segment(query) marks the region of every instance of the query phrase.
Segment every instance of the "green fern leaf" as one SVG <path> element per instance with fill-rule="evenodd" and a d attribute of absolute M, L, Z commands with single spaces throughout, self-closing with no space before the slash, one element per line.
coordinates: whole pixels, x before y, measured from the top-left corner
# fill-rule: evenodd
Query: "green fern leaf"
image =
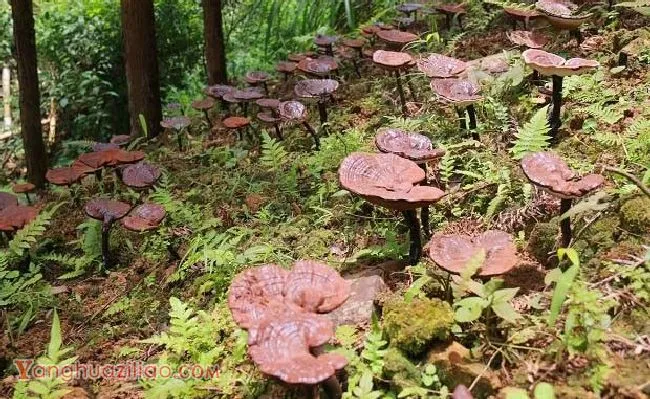
<path fill-rule="evenodd" d="M 272 138 L 265 132 L 262 135 L 262 155 L 260 158 L 260 163 L 268 172 L 275 172 L 283 169 L 286 164 L 289 157 L 287 152 L 279 141 Z"/>
<path fill-rule="evenodd" d="M 549 145 L 550 136 L 548 134 L 550 127 L 547 120 L 547 116 L 548 108 L 540 108 L 531 119 L 531 120 L 522 127 L 517 130 L 519 131 L 515 134 L 516 140 L 514 145 L 510 150 L 514 159 L 520 160 L 528 153 L 541 151 L 547 148 Z"/>

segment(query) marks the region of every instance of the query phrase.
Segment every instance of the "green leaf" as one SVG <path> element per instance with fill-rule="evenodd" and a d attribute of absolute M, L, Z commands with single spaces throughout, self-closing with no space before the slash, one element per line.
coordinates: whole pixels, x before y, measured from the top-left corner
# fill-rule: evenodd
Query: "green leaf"
<path fill-rule="evenodd" d="M 56 358 L 61 347 L 62 343 L 61 328 L 58 313 L 55 308 L 54 312 L 52 322 L 50 342 L 49 343 L 47 352 L 49 358 Z"/>
<path fill-rule="evenodd" d="M 418 278 L 406 291 L 404 295 L 405 303 L 409 303 L 416 297 L 422 294 L 422 287 L 423 287 L 432 280 L 432 277 L 425 275 Z"/>
<path fill-rule="evenodd" d="M 553 386 L 550 383 L 542 382 L 537 384 L 534 390 L 534 399 L 555 399 L 556 397 Z"/>
<path fill-rule="evenodd" d="M 551 302 L 550 313 L 548 320 L 548 325 L 552 327 L 560 314 L 561 308 L 567 296 L 569 290 L 579 271 L 580 265 L 578 256 L 576 251 L 572 249 L 564 249 L 562 248 L 558 250 L 558 256 L 560 260 L 566 255 L 572 261 L 572 266 L 560 276 L 556 285 Z"/>
<path fill-rule="evenodd" d="M 455 304 L 459 307 L 455 311 L 455 320 L 459 322 L 471 322 L 477 320 L 481 316 L 483 309 L 487 306 L 487 302 L 483 299 L 479 297 L 471 297 L 460 300 Z"/>
<path fill-rule="evenodd" d="M 549 146 L 550 138 L 548 135 L 550 128 L 547 118 L 548 106 L 538 110 L 528 123 L 521 127 L 515 135 L 516 139 L 514 146 L 510 150 L 514 159 L 519 160 L 523 158 L 528 153 L 541 151 L 545 149 Z"/>
<path fill-rule="evenodd" d="M 505 399 L 530 399 L 528 393 L 527 395 L 527 391 L 523 389 L 510 387 L 506 387 L 502 392 L 505 393 Z"/>
<path fill-rule="evenodd" d="M 493 298 L 492 300 L 493 304 L 496 303 L 501 303 L 505 302 L 506 303 L 513 299 L 516 295 L 519 289 L 519 287 L 515 287 L 511 288 L 507 288 L 499 290 L 498 290 L 493 294 Z"/>
<path fill-rule="evenodd" d="M 497 316 L 509 322 L 513 323 L 517 321 L 521 316 L 514 308 L 510 303 L 506 302 L 501 302 L 492 305 L 492 309 Z"/>

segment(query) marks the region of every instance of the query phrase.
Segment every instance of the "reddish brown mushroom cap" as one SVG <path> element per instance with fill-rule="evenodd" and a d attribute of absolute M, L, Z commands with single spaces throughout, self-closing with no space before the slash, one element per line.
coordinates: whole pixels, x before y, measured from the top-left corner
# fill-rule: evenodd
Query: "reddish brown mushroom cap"
<path fill-rule="evenodd" d="M 264 123 L 270 125 L 274 125 L 280 122 L 281 120 L 279 117 L 275 117 L 273 114 L 261 112 L 256 115 L 258 120 L 259 120 Z"/>
<path fill-rule="evenodd" d="M 427 245 L 429 257 L 443 269 L 450 273 L 459 274 L 467 267 L 470 261 L 477 261 L 484 257 L 477 274 L 481 276 L 487 276 L 502 275 L 514 268 L 518 262 L 516 247 L 510 235 L 504 232 L 496 230 L 490 230 L 476 237 L 472 237 L 464 235 L 435 235 Z"/>
<path fill-rule="evenodd" d="M 214 107 L 215 103 L 214 99 L 209 97 L 202 99 L 193 101 L 191 105 L 194 109 L 199 110 L 208 110 Z"/>
<path fill-rule="evenodd" d="M 326 57 L 321 57 L 317 59 L 306 58 L 300 61 L 297 65 L 297 69 L 305 73 L 313 75 L 322 76 L 328 75 L 334 71 L 338 69 L 338 65 L 334 59 Z"/>
<path fill-rule="evenodd" d="M 72 167 L 61 167 L 59 168 L 49 169 L 46 174 L 46 178 L 49 183 L 60 186 L 69 186 L 79 181 L 86 173 L 81 172 L 79 169 Z"/>
<path fill-rule="evenodd" d="M 150 204 L 143 204 L 137 207 L 127 216 L 122 219 L 121 223 L 126 229 L 137 232 L 142 232 L 157 229 L 166 215 L 165 209 L 161 205 L 148 203 Z"/>
<path fill-rule="evenodd" d="M 376 33 L 378 38 L 387 43 L 395 45 L 400 45 L 402 46 L 420 39 L 419 36 L 415 34 L 407 32 L 396 30 L 382 30 Z"/>
<path fill-rule="evenodd" d="M 443 55 L 434 53 L 425 58 L 417 59 L 417 68 L 429 78 L 447 78 L 455 76 L 464 71 L 467 67 L 467 63 L 457 59 Z"/>
<path fill-rule="evenodd" d="M 33 192 L 36 188 L 35 184 L 29 183 L 22 183 L 18 184 L 14 184 L 12 187 L 12 191 L 15 193 L 20 194 Z M 0 210 L 2 208 L 1 204 L 0 206 Z M 2 201 L 0 198 L 0 202 Z"/>
<path fill-rule="evenodd" d="M 283 102 L 279 105 L 278 110 L 280 116 L 283 121 L 288 122 L 299 122 L 304 121 L 307 117 L 307 109 L 305 105 L 300 102 L 296 101 L 286 101 L 288 102 Z"/>
<path fill-rule="evenodd" d="M 579 7 L 571 2 L 564 0 L 540 0 L 535 5 L 536 9 L 540 11 L 553 26 L 560 29 L 573 30 L 579 28 L 582 24 L 590 19 L 592 15 L 591 13 L 583 14 L 576 14 Z"/>
<path fill-rule="evenodd" d="M 122 180 L 126 186 L 136 188 L 145 188 L 153 186 L 161 176 L 161 172 L 159 168 L 155 166 L 143 162 L 127 166 L 122 172 Z"/>
<path fill-rule="evenodd" d="M 333 269 L 325 264 L 314 261 L 300 260 L 295 263 L 293 268 L 287 278 L 283 292 L 285 299 L 291 302 L 305 310 L 310 312 L 325 313 L 332 311 L 346 301 L 350 294 L 350 286 L 349 282 L 345 280 Z"/>
<path fill-rule="evenodd" d="M 103 166 L 114 166 L 122 164 L 128 164 L 138 162 L 145 158 L 145 153 L 141 151 L 127 151 L 120 149 L 109 149 L 107 150 L 81 154 L 78 159 L 81 162 L 87 165 L 91 168 L 99 168 Z"/>
<path fill-rule="evenodd" d="M 120 146 L 123 146 L 127 144 L 131 141 L 131 137 L 128 135 L 116 135 L 111 138 L 110 143 L 112 144 L 116 144 Z"/>
<path fill-rule="evenodd" d="M 369 25 L 371 26 L 367 26 L 361 27 L 361 33 L 367 36 L 373 36 L 378 32 L 382 29 L 381 28 L 375 25 Z"/>
<path fill-rule="evenodd" d="M 37 217 L 39 211 L 35 208 L 30 206 L 15 205 L 11 205 L 0 210 L 0 231 L 13 232 L 21 229 Z"/>
<path fill-rule="evenodd" d="M 295 94 L 300 97 L 307 98 L 321 97 L 330 95 L 336 91 L 339 85 L 338 81 L 330 79 L 305 79 L 307 80 L 302 80 L 296 83 L 294 90 Z"/>
<path fill-rule="evenodd" d="M 285 61 L 281 61 L 276 64 L 276 71 L 282 73 L 292 73 L 296 70 L 297 66 L 297 63 L 293 62 Z"/>
<path fill-rule="evenodd" d="M 555 196 L 562 198 L 578 198 L 588 194 L 595 190 L 604 184 L 604 176 L 597 174 L 592 174 L 580 177 L 572 170 L 568 166 L 558 155 L 552 152 L 538 152 L 528 154 L 522 159 L 521 164 L 523 170 L 528 179 L 534 184 L 545 189 Z"/>
<path fill-rule="evenodd" d="M 18 198 L 14 195 L 10 193 L 4 192 L 0 192 L 0 210 L 4 209 L 10 206 L 17 206 L 18 204 Z"/>
<path fill-rule="evenodd" d="M 434 6 L 434 8 L 438 11 L 447 14 L 462 14 L 466 13 L 465 5 L 461 4 L 445 4 L 443 5 Z"/>
<path fill-rule="evenodd" d="M 541 16 L 540 12 L 530 9 L 516 8 L 508 7 L 504 7 L 504 12 L 514 19 L 519 20 L 533 19 Z"/>
<path fill-rule="evenodd" d="M 440 98 L 457 106 L 466 106 L 481 100 L 483 97 L 479 95 L 481 89 L 479 85 L 469 80 L 463 79 L 435 79 L 431 81 L 430 85 L 432 89 Z"/>
<path fill-rule="evenodd" d="M 223 101 L 227 102 L 228 103 L 235 103 L 233 104 L 243 102 L 234 97 L 234 92 L 232 93 L 227 93 L 222 96 Z"/>
<path fill-rule="evenodd" d="M 94 173 L 102 168 L 100 167 L 92 167 L 84 163 L 78 159 L 72 163 L 70 167 L 77 173 L 82 177 L 86 175 Z"/>
<path fill-rule="evenodd" d="M 375 138 L 375 144 L 380 151 L 388 153 L 392 153 L 415 162 L 428 162 L 436 160 L 444 156 L 445 152 L 443 149 L 433 148 L 433 144 L 429 138 L 420 134 L 392 128 L 384 128 L 379 130 Z"/>
<path fill-rule="evenodd" d="M 314 44 L 319 47 L 329 47 L 333 45 L 337 40 L 338 38 L 335 36 L 322 35 L 318 34 L 314 39 Z"/>
<path fill-rule="evenodd" d="M 245 79 L 249 84 L 254 85 L 261 84 L 267 81 L 270 77 L 268 73 L 260 71 L 254 71 L 252 72 L 248 72 L 245 77 Z"/>
<path fill-rule="evenodd" d="M 95 143 L 92 148 L 93 152 L 98 152 L 102 151 L 115 149 L 119 149 L 121 147 L 117 144 L 109 143 Z"/>
<path fill-rule="evenodd" d="M 220 99 L 226 94 L 233 93 L 236 89 L 235 87 L 227 85 L 217 84 L 218 85 L 209 86 L 204 89 L 205 94 L 211 97 L 216 99 Z"/>
<path fill-rule="evenodd" d="M 90 217 L 94 219 L 99 220 L 105 223 L 120 219 L 126 215 L 131 210 L 131 206 L 127 203 L 105 199 L 93 199 L 86 204 L 84 208 L 85 213 Z"/>
<path fill-rule="evenodd" d="M 390 69 L 397 69 L 406 68 L 410 66 L 414 59 L 408 54 L 403 52 L 399 52 L 380 50 L 378 50 L 373 53 L 373 62 L 383 67 Z"/>
<path fill-rule="evenodd" d="M 549 38 L 545 35 L 541 33 L 529 31 L 523 31 L 519 30 L 510 32 L 507 35 L 510 41 L 515 44 L 529 48 L 534 49 L 539 49 L 545 46 L 549 42 Z"/>
<path fill-rule="evenodd" d="M 396 10 L 400 12 L 407 13 L 409 14 L 415 11 L 419 10 L 424 7 L 423 4 L 413 3 L 405 3 L 396 6 Z"/>
<path fill-rule="evenodd" d="M 229 117 L 223 120 L 223 124 L 226 128 L 231 129 L 238 129 L 249 125 L 250 123 L 250 119 L 246 117 L 242 117 L 232 116 L 234 117 Z"/>
<path fill-rule="evenodd" d="M 290 384 L 298 384 L 315 385 L 327 379 L 348 364 L 346 358 L 336 353 L 327 353 L 316 357 L 311 353 L 310 348 L 323 346 L 333 336 L 334 330 L 333 323 L 325 317 L 309 313 L 293 312 L 282 309 L 275 314 L 264 319 L 256 330 L 249 335 L 249 347 L 248 352 L 251 358 L 261 371 Z"/>
<path fill-rule="evenodd" d="M 560 76 L 565 76 L 578 75 L 592 71 L 599 67 L 598 61 L 579 58 L 574 58 L 567 60 L 560 56 L 540 50 L 534 49 L 528 49 L 521 54 L 527 65 L 541 74 L 549 76 L 553 75 Z"/>
<path fill-rule="evenodd" d="M 265 94 L 256 87 L 250 87 L 245 89 L 236 91 L 230 94 L 237 100 L 248 102 L 257 100 L 265 97 Z M 224 98 L 225 100 L 225 95 Z"/>
<path fill-rule="evenodd" d="M 249 329 L 254 327 L 261 321 L 271 304 L 283 302 L 283 292 L 286 280 L 289 272 L 274 264 L 269 264 L 247 270 L 237 275 L 231 283 L 228 298 L 228 304 L 235 322 L 243 328 Z"/>
<path fill-rule="evenodd" d="M 280 101 L 276 99 L 267 98 L 263 98 L 263 99 L 256 100 L 256 104 L 260 107 L 266 109 L 277 109 L 280 103 Z"/>
<path fill-rule="evenodd" d="M 362 153 L 353 153 L 344 159 L 339 168 L 339 180 L 342 187 L 351 192 L 361 196 L 369 202 L 392 209 L 401 210 L 416 209 L 437 202 L 444 196 L 444 192 L 434 187 L 416 185 L 425 179 L 425 173 L 416 163 L 402 158 L 394 154 L 382 153 L 378 154 Z"/>
<path fill-rule="evenodd" d="M 188 117 L 184 116 L 177 116 L 175 117 L 167 118 L 161 121 L 161 127 L 166 129 L 181 130 L 191 125 L 191 121 Z"/>
<path fill-rule="evenodd" d="M 289 54 L 287 58 L 288 58 L 289 61 L 298 63 L 299 62 L 306 58 L 310 58 L 315 56 L 316 54 L 312 52 L 307 52 L 305 53 L 299 53 Z"/>
<path fill-rule="evenodd" d="M 341 42 L 343 46 L 355 49 L 361 49 L 364 45 L 366 41 L 363 39 L 345 39 Z"/>

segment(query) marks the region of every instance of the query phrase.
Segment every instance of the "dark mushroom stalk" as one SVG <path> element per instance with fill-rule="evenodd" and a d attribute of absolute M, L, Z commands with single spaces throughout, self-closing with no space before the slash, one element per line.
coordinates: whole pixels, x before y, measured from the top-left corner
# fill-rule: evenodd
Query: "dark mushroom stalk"
<path fill-rule="evenodd" d="M 420 228 L 420 223 L 417 214 L 415 210 L 407 210 L 402 212 L 409 230 L 410 245 L 409 248 L 409 265 L 416 265 L 421 257 L 422 251 L 422 242 Z"/>
<path fill-rule="evenodd" d="M 561 117 L 562 95 L 563 77 L 556 75 L 552 75 L 552 108 L 549 117 L 550 134 L 553 140 L 557 140 L 558 133 L 561 126 Z"/>
<path fill-rule="evenodd" d="M 403 87 L 401 77 L 399 70 L 395 69 L 395 76 L 397 85 L 397 89 L 399 94 L 400 101 L 402 114 L 406 117 L 407 113 L 406 101 Z"/>
<path fill-rule="evenodd" d="M 466 109 L 469 117 L 469 128 L 471 132 L 473 140 L 480 141 L 479 135 L 477 131 L 476 114 L 475 108 L 473 104 L 469 104 Z"/>
<path fill-rule="evenodd" d="M 328 116 L 326 103 L 326 99 L 324 98 L 320 98 L 317 102 L 317 104 L 319 112 L 319 116 L 321 125 L 325 125 L 328 121 Z"/>
<path fill-rule="evenodd" d="M 302 124 L 311 136 L 314 141 L 315 146 L 316 150 L 320 150 L 320 141 L 318 135 L 316 131 L 307 121 L 303 121 Z"/>
<path fill-rule="evenodd" d="M 105 219 L 102 223 L 101 246 L 103 267 L 106 269 L 110 266 L 109 254 L 109 245 L 110 231 L 116 219 L 110 217 Z"/>
<path fill-rule="evenodd" d="M 572 232 L 570 216 L 569 218 L 568 216 L 563 219 L 560 222 L 561 239 L 560 243 L 563 248 L 568 248 L 571 242 L 572 238 Z M 560 203 L 560 214 L 563 215 L 571 209 L 573 202 L 572 198 L 561 198 Z"/>

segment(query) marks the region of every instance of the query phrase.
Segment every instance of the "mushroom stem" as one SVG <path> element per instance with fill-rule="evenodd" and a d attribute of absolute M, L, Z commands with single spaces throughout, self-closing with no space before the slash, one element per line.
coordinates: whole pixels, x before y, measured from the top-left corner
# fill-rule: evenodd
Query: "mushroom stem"
<path fill-rule="evenodd" d="M 428 206 L 424 206 L 421 210 L 421 218 L 422 228 L 424 232 L 426 238 L 430 238 L 431 236 L 430 223 L 429 219 L 430 213 Z M 425 180 L 423 181 L 423 185 L 428 185 L 427 172 L 427 164 L 425 163 L 418 164 L 425 173 Z"/>
<path fill-rule="evenodd" d="M 400 75 L 399 70 L 395 70 L 395 74 L 397 83 L 397 87 L 400 99 L 402 113 L 405 117 L 407 113 L 407 112 L 405 96 Z"/>
<path fill-rule="evenodd" d="M 572 233 L 570 217 L 566 217 L 560 221 L 561 239 L 561 246 L 564 248 L 568 248 L 571 242 L 572 237 Z M 572 203 L 572 199 L 568 198 L 562 198 L 560 204 L 560 214 L 563 215 L 571 209 Z"/>
<path fill-rule="evenodd" d="M 409 260 L 409 264 L 413 265 L 417 264 L 421 256 L 422 249 L 420 228 L 420 224 L 415 210 L 407 210 L 402 212 L 406 220 L 406 222 L 409 228 L 410 237 Z"/>
<path fill-rule="evenodd" d="M 208 127 L 211 127 L 212 125 L 212 123 L 207 110 L 204 109 L 203 111 L 206 121 L 208 125 Z"/>
<path fill-rule="evenodd" d="M 328 118 L 326 106 L 324 101 L 320 100 L 317 102 L 319 114 L 321 124 L 324 124 L 328 122 Z"/>
<path fill-rule="evenodd" d="M 466 118 L 466 116 L 465 111 L 459 108 L 457 108 L 457 112 L 459 119 L 460 123 L 460 127 L 463 131 L 467 129 Z"/>
<path fill-rule="evenodd" d="M 182 130 L 178 132 L 177 136 L 177 140 L 179 151 L 180 152 L 184 151 L 183 150 L 182 139 Z"/>
<path fill-rule="evenodd" d="M 107 269 L 109 265 L 109 242 L 110 230 L 114 222 L 114 219 L 108 219 L 103 222 L 102 227 L 101 243 L 102 253 L 102 257 L 104 269 Z"/>
<path fill-rule="evenodd" d="M 342 396 L 342 389 L 340 383 L 337 378 L 336 375 L 332 375 L 326 380 L 321 383 L 321 385 L 327 396 L 331 399 L 340 399 Z"/>
<path fill-rule="evenodd" d="M 361 74 L 359 68 L 356 58 L 353 58 L 352 61 L 354 68 L 356 74 L 358 78 L 361 78 Z"/>
<path fill-rule="evenodd" d="M 265 94 L 268 98 L 269 95 L 269 92 L 267 83 L 265 82 L 263 82 L 263 89 L 264 87 Z"/>
<path fill-rule="evenodd" d="M 243 102 L 242 105 L 242 110 L 243 114 L 245 117 L 248 116 L 248 106 L 247 102 Z"/>
<path fill-rule="evenodd" d="M 417 101 L 417 95 L 415 90 L 415 86 L 414 86 L 412 81 L 410 78 L 405 81 L 407 81 L 407 85 L 409 89 L 409 91 L 413 100 L 413 101 Z"/>
<path fill-rule="evenodd" d="M 476 130 L 477 126 L 476 121 L 476 117 L 475 108 L 473 104 L 471 104 L 467 106 L 467 111 L 469 118 L 469 128 L 471 132 L 473 140 L 480 141 L 479 133 Z"/>
<path fill-rule="evenodd" d="M 552 78 L 552 110 L 549 119 L 549 124 L 551 129 L 550 133 L 552 140 L 556 140 L 561 123 L 560 115 L 561 111 L 562 99 L 562 87 L 563 79 L 561 76 L 553 75 Z"/>
<path fill-rule="evenodd" d="M 319 150 L 320 148 L 320 142 L 317 133 L 309 123 L 305 121 L 305 122 L 302 123 L 303 125 L 310 134 L 312 137 L 315 143 L 316 149 Z"/>
<path fill-rule="evenodd" d="M 28 205 L 32 205 L 31 200 L 29 195 L 30 194 L 26 192 L 25 194 L 26 200 L 28 204 Z"/>
<path fill-rule="evenodd" d="M 283 137 L 280 129 L 278 124 L 274 124 L 275 134 L 276 132 L 277 137 L 279 140 L 283 140 Z"/>

